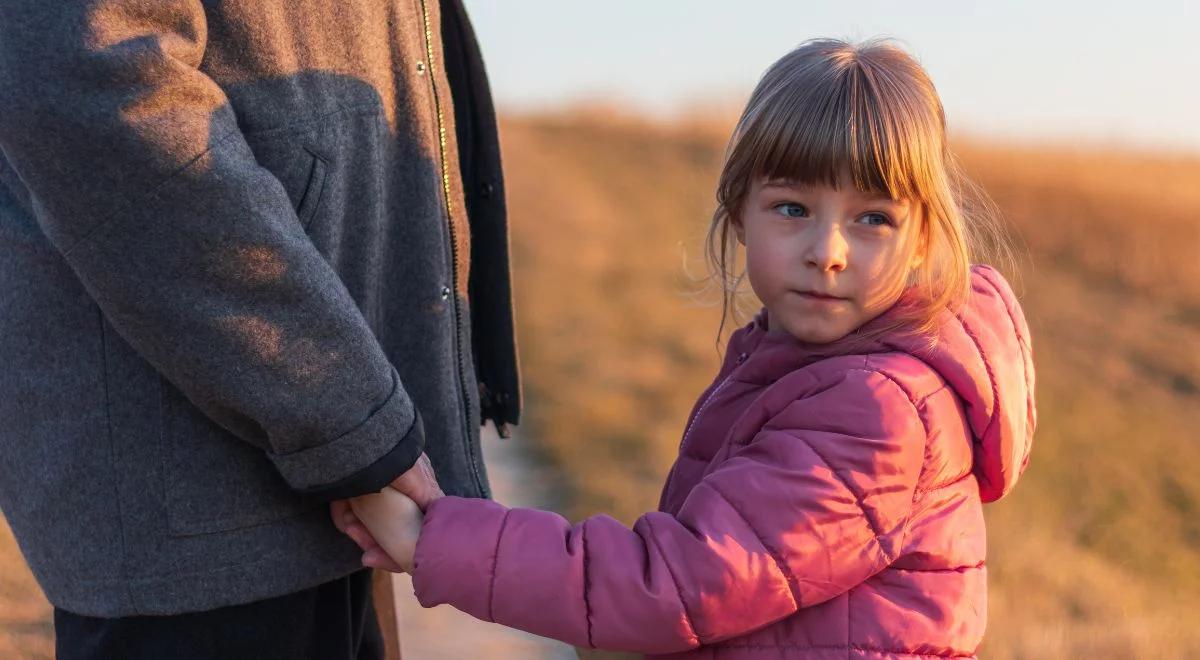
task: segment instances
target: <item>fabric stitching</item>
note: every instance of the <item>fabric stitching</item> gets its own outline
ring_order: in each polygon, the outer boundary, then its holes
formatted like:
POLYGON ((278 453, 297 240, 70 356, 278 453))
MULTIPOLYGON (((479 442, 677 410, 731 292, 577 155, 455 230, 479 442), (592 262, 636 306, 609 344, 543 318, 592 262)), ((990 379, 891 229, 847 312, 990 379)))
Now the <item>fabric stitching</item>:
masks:
MULTIPOLYGON (((97 307, 98 316, 102 367, 103 375, 105 413, 106 427, 110 456, 113 466, 113 471, 119 473, 116 469, 117 458, 112 426, 111 401, 108 379, 108 348, 104 316, 101 310, 97 307)), ((137 601, 134 597, 127 575, 126 564, 128 557, 126 548, 125 527, 121 494, 119 484, 114 480, 115 501, 121 551, 120 569, 121 581, 124 586, 124 592, 129 604, 137 611, 137 601)))
MULTIPOLYGON (((833 467, 832 463, 819 452, 808 439, 801 435, 788 433, 793 437, 799 439, 830 471, 842 486, 854 497, 855 503, 863 514, 877 542, 883 535, 877 523, 867 509, 860 493, 850 486, 849 482, 833 467)), ((883 553, 890 563, 895 560, 883 553)))
POLYGON ((924 490, 920 487, 932 461, 931 451, 933 442, 930 430, 931 426, 928 418, 929 408, 927 403, 930 398, 945 391, 949 391, 949 384, 944 384, 934 391, 922 397, 917 407, 918 417, 925 429, 926 436, 921 469, 918 475, 917 485, 914 490, 912 499, 915 503, 922 493, 929 492, 933 488, 928 486, 924 490))
MULTIPOLYGON (((854 634, 854 618, 852 614, 854 611, 854 596, 857 589, 852 587, 846 593, 846 632, 845 643, 848 647, 852 643, 851 640, 855 639, 854 634)), ((849 659, 850 649, 847 648, 847 656, 849 659)))
POLYGON ((166 186, 192 167, 203 157, 237 136, 241 133, 236 129, 232 129, 218 138, 205 149, 186 161, 162 180, 144 192, 141 196, 126 200, 126 204, 98 222, 94 227, 72 245, 63 251, 63 256, 67 257, 79 247, 88 244, 93 236, 105 228, 112 222, 123 215, 121 211, 134 206, 142 199, 156 194, 159 188, 166 186))
MULTIPOLYGON (((928 393, 917 402, 913 401, 913 395, 901 384, 900 380, 889 373, 880 369, 875 369, 875 373, 879 373, 893 383, 907 398, 922 425, 924 437, 922 453, 922 463, 915 480, 913 490, 912 501, 915 502, 920 492, 919 487, 927 471, 928 464, 924 457, 929 453, 931 434, 929 424, 922 410, 926 408, 926 403, 929 398, 948 387, 946 383, 933 392, 928 393)), ((898 552, 904 548, 913 522, 912 509, 911 505, 905 516, 904 522, 899 539, 898 552)), ((867 355, 865 364, 869 365, 871 356, 867 355)), ((898 556, 889 558, 889 564, 896 560, 898 556)))
POLYGON ((802 600, 799 590, 798 580, 783 560, 780 552, 765 540, 764 536, 758 531, 750 520, 721 490, 711 483, 700 482, 699 486, 706 486, 720 497, 744 521, 751 531, 771 556, 784 576, 789 586, 789 592, 793 600, 793 605, 799 610, 802 606, 802 600))
POLYGON ((939 654, 922 653, 914 651, 898 649, 891 649, 852 644, 826 645, 791 644, 784 643, 776 644, 742 643, 723 643, 715 645, 711 648, 734 649, 771 650, 780 649, 813 650, 835 650, 862 651, 876 653, 899 654, 925 658, 975 658, 975 654, 963 653, 939 654))
POLYGON ((944 573, 955 572, 959 573, 968 571, 981 569, 986 566, 986 562, 982 561, 976 564, 944 568, 929 569, 907 568, 902 568, 890 565, 889 570, 901 572, 918 573, 944 573))
MULTIPOLYGON (((1000 290, 1000 286, 985 274, 989 269, 981 269, 980 273, 984 280, 990 284, 1000 299, 1013 328, 1021 354, 1023 379, 1027 389, 1026 414, 1026 422, 1029 427, 1033 428, 1033 413, 1032 408, 1033 400, 1030 395, 1033 391, 1030 381, 1030 371, 1029 366, 1032 361, 1030 354, 1033 350, 1027 344, 1026 338, 1022 333, 1006 297, 1000 290)), ((1026 455, 1028 455, 1033 434, 1026 433, 1024 445, 1026 455)))
POLYGON ((999 391, 994 373, 990 362, 983 349, 980 341, 964 317, 956 313, 956 317, 960 322, 964 331, 973 342, 985 368, 992 391, 992 410, 988 422, 980 437, 985 437, 989 435, 998 417, 1000 407, 999 398, 999 391))
MULTIPOLYGON (((814 447, 813 443, 801 434, 789 433, 793 437, 797 438, 807 446, 825 465, 849 493, 854 496, 856 504, 866 519, 877 541, 884 536, 879 527, 878 523, 867 509, 862 494, 856 491, 825 456, 814 447)), ((928 447, 929 430, 924 419, 908 391, 891 375, 876 368, 860 368, 852 370, 881 375, 897 387, 909 402, 921 423, 924 430, 925 451, 928 447)), ((911 509, 906 516, 900 539, 901 548, 908 533, 911 520, 911 509)), ((926 467, 923 461, 914 486, 914 496, 916 491, 916 485, 924 474, 926 467)), ((895 561, 896 557, 891 556, 879 543, 880 548, 889 564, 895 561)), ((864 360, 864 367, 869 361, 869 355, 864 360)))
POLYGON ((919 405, 925 405, 928 400, 934 396, 939 394, 942 392, 950 389, 949 384, 943 383, 941 386, 920 398, 916 403, 919 405))
POLYGON ((160 190, 176 180, 181 175, 192 168, 205 156, 240 136, 244 140, 248 137, 260 137, 286 133, 307 126, 325 122, 330 117, 345 113, 354 114, 367 108, 378 110, 378 104, 367 104, 363 103, 340 108, 316 117, 278 127, 249 132, 243 132, 236 126, 211 142, 209 146, 183 163, 160 181, 144 191, 137 197, 126 199, 124 204, 99 221, 73 244, 62 251, 64 258, 68 256, 78 248, 90 242, 93 236, 108 226, 117 219, 127 217, 126 210, 136 206, 143 198, 158 197, 160 190))
POLYGON ((583 549, 583 596, 585 611, 585 622, 588 646, 591 648, 595 648, 593 640, 592 615, 589 593, 590 561, 590 555, 587 544, 587 520, 585 520, 581 526, 581 534, 583 549))
POLYGON ((947 489, 952 487, 974 476, 974 472, 969 470, 968 472, 946 483, 930 487, 926 492, 931 493, 935 491, 947 489))
POLYGON ((265 136, 270 137, 294 132, 314 126, 324 127, 332 118, 339 115, 356 116, 368 116, 382 109, 377 101, 368 101, 340 107, 318 115, 283 125, 265 127, 242 132, 245 137, 257 139, 265 136))
POLYGON ((650 528, 648 536, 659 554, 663 559, 664 565, 672 579, 681 607, 693 641, 698 645, 702 644, 694 623, 692 616, 688 611, 688 607, 686 601, 683 596, 679 581, 672 568, 669 560, 666 559, 667 555, 663 552, 654 529, 654 525, 650 518, 647 518, 647 524, 650 528))
POLYGON ((497 534, 495 546, 492 559, 491 576, 489 583, 488 610, 488 620, 494 622, 494 612, 495 586, 498 562, 498 556, 503 534, 510 514, 513 509, 507 509, 502 519, 501 525, 497 534))
POLYGON ((142 576, 125 580, 94 579, 84 575, 76 574, 64 574, 65 580, 108 587, 113 586, 121 586, 120 582, 128 582, 131 587, 135 585, 154 584, 165 582, 160 578, 196 578, 241 570, 252 569, 261 565, 274 565, 278 564, 278 558, 271 557, 264 559, 241 563, 230 563, 221 565, 209 570, 186 572, 170 570, 159 573, 149 573, 142 576))
MULTIPOLYGON (((327 448, 328 446, 350 438, 366 428, 373 422, 378 422, 377 416, 386 408, 391 405, 400 393, 401 389, 398 373, 392 367, 388 375, 391 385, 388 393, 379 404, 368 413, 365 419, 357 422, 350 428, 319 444, 300 448, 285 452, 271 452, 275 458, 291 458, 310 450, 327 448)), ((402 437, 402 442, 415 427, 417 422, 416 413, 414 413, 412 422, 402 437)))

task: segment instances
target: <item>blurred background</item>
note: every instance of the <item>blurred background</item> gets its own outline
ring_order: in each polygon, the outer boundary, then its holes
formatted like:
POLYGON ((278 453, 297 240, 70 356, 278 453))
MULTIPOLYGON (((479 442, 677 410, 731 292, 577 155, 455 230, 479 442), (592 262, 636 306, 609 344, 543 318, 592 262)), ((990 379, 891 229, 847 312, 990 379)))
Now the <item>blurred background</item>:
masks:
MULTIPOLYGON (((629 523, 655 505, 691 405, 718 368, 716 295, 704 294, 702 248, 725 141, 758 74, 786 51, 808 37, 895 37, 926 66, 942 97, 952 131, 952 145, 971 175, 998 202, 1021 257, 1006 270, 1023 302, 1034 338, 1040 422, 1031 465, 1013 495, 989 507, 990 622, 982 658, 1131 658, 1200 657, 1200 386, 1200 91, 1193 37, 1200 23, 1196 5, 1184 2, 804 3, 760 0, 567 3, 544 0, 467 0, 498 101, 511 225, 519 340, 528 402, 524 422, 513 440, 484 439, 499 500, 557 510, 574 520, 603 511, 629 523)), ((569 647, 464 623, 444 608, 423 612, 400 593, 407 658, 570 658, 569 647)), ((0 657, 51 657, 49 611, 5 528, 0 531, 0 657)))

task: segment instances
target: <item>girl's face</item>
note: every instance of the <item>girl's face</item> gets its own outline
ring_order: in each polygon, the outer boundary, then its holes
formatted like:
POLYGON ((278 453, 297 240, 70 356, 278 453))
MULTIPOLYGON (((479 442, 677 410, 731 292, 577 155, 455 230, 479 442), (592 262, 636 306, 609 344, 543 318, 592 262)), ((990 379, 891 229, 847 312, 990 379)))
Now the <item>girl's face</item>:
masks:
POLYGON ((889 308, 898 299, 911 268, 920 258, 920 250, 909 250, 910 241, 920 233, 920 204, 857 190, 852 184, 833 187, 826 185, 804 186, 784 181, 755 181, 734 226, 738 240, 746 247, 747 271, 754 292, 766 306, 771 332, 785 332, 807 343, 828 343, 841 338, 889 308))

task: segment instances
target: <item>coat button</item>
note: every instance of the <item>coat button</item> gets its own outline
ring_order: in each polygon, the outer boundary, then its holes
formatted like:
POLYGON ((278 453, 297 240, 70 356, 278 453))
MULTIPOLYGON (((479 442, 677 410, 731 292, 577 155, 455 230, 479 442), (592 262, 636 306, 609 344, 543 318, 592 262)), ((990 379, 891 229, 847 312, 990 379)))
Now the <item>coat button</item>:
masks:
POLYGON ((441 298, 444 300, 448 300, 451 294, 451 290, 448 286, 444 286, 441 290, 441 298))
POLYGON ((491 182, 484 182, 481 186, 481 193, 484 198, 491 198, 495 192, 495 185, 491 182))
POLYGON ((416 64, 416 69, 418 74, 420 75, 424 74, 426 67, 425 63, 422 61, 418 61, 416 64))
POLYGON ((746 353, 741 353, 737 358, 737 363, 740 364, 744 362, 748 359, 748 354, 746 353))

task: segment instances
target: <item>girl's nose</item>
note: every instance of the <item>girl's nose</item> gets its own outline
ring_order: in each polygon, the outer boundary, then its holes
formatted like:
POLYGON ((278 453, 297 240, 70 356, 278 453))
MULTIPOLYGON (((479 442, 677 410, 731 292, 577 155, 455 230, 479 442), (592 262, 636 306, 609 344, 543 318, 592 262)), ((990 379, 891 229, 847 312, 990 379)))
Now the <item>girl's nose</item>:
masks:
POLYGON ((841 271, 845 269, 847 259, 848 245, 840 230, 835 225, 831 227, 814 227, 814 236, 806 251, 805 258, 807 264, 821 271, 841 271))

